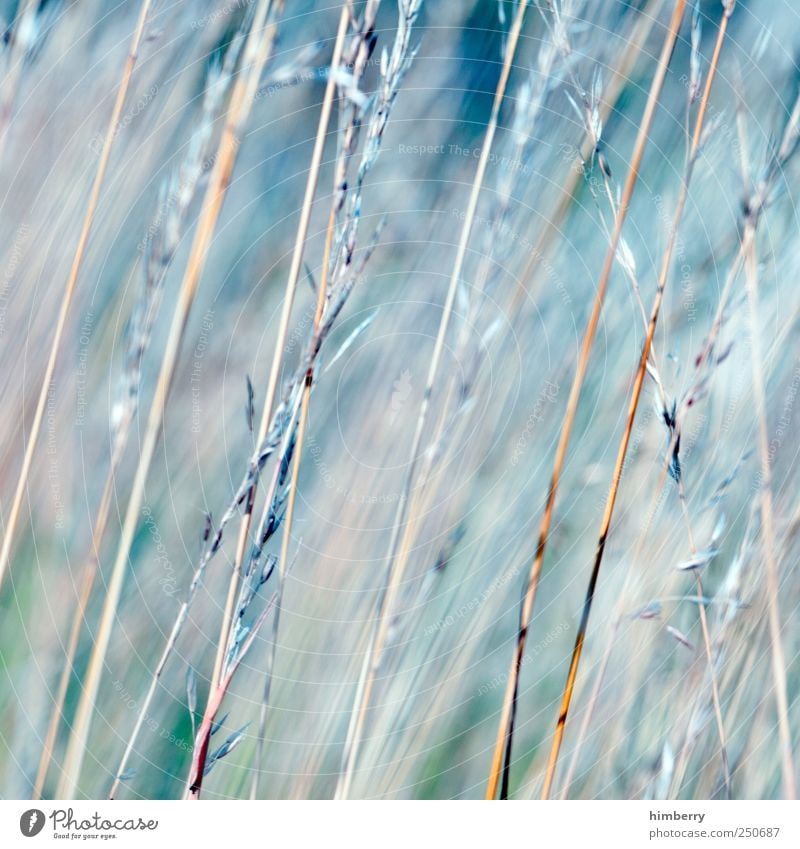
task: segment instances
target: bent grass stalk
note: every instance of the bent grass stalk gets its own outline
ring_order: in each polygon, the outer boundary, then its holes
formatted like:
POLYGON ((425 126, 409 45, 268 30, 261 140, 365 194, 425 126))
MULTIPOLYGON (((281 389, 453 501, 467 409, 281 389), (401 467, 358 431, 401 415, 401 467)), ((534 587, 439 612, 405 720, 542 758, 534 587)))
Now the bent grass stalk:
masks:
POLYGON ((92 228, 102 186, 110 159, 110 155, 137 58, 152 0, 143 0, 105 137, 69 275, 61 298, 61 302, 34 416, 28 435, 24 456, 5 529, 0 556, 0 587, 9 566, 16 527, 18 521, 41 428, 49 390, 52 381, 64 331, 92 228))
MULTIPOLYGON (((614 623, 602 656, 599 671, 589 696, 588 705, 580 726, 577 739, 559 797, 563 800, 567 798, 579 755, 591 721, 622 618, 626 600, 625 596, 630 580, 630 571, 627 576, 613 617, 614 623)), ((715 708, 720 736, 727 791, 730 796, 730 775, 724 731, 714 670, 713 658, 705 611, 701 603, 699 613, 712 682, 715 708)), ((683 498, 681 498, 691 553, 697 553, 688 511, 683 498)), ((676 233, 681 221, 686 199, 685 195, 676 207, 670 233, 676 233)), ((604 174, 603 181, 613 216, 617 215, 610 179, 604 174)), ((634 294, 643 316, 645 335, 648 331, 649 323, 637 283, 634 287, 634 294)), ((667 402, 658 375, 654 372, 661 404, 667 409, 667 402)), ((664 262, 667 266, 674 249, 675 240, 671 239, 667 247, 664 262)), ((646 535, 647 525, 644 533, 640 536, 638 550, 632 562, 638 562, 646 535)), ((696 151, 691 150, 691 141, 686 163, 693 163, 696 151)), ((699 598, 703 598, 703 589, 700 577, 696 574, 699 598)), ((657 370, 654 352, 651 347, 650 358, 652 366, 657 370)), ((724 30, 718 34, 717 44, 721 46, 724 30)), ((685 175, 687 192, 691 174, 685 175)), ((712 60, 712 67, 715 68, 716 62, 712 60)))
MULTIPOLYGON (((759 624, 750 639, 753 646, 742 668, 728 674, 729 683, 747 679, 755 663, 757 646, 762 636, 769 636, 769 616, 759 624)), ((670 798, 675 798, 680 791, 688 766, 692 737, 688 731, 680 753, 671 783, 670 798)), ((727 710, 729 716, 736 715, 738 706, 743 697, 741 689, 734 686, 727 710)), ((772 341, 772 347, 779 351, 793 322, 790 318, 783 326, 772 341)), ((751 506, 751 515, 761 509, 760 501, 757 497, 755 505, 751 506)), ((700 713, 699 694, 692 714, 693 718, 700 713)), ((747 529, 738 557, 742 559, 747 537, 747 529)), ((724 641, 721 635, 716 640, 717 647, 723 645, 724 641)), ((744 142, 742 139, 742 160, 747 161, 744 152, 744 142)), ((685 503, 685 496, 681 493, 682 503, 685 503)), ((693 720, 690 720, 689 726, 691 730, 693 720)), ((688 515, 688 511, 684 510, 684 515, 688 515)), ((720 626, 724 629, 726 622, 720 626)), ((683 478, 680 485, 683 486, 683 478)))
POLYGON ((575 375, 568 400, 560 435, 534 559, 521 609, 515 655, 510 668, 486 794, 487 800, 496 798, 501 772, 503 776, 502 798, 507 798, 519 677, 530 622, 554 509, 557 492, 580 396, 591 353, 595 333, 625 220, 637 179, 642 158, 683 15, 686 0, 677 0, 659 58, 657 70, 651 85, 619 206, 619 210, 601 274, 593 307, 585 333, 575 375))
MULTIPOLYGON (((276 651, 284 583, 287 570, 290 539, 301 460, 308 414, 310 395, 314 372, 313 354, 306 370, 302 393, 300 414, 293 456, 294 460, 284 521, 284 528, 278 562, 278 582, 276 610, 273 625, 273 632, 259 717, 259 726, 254 758, 255 764, 251 788, 251 799, 258 798, 258 791, 268 706, 276 651)), ((336 206, 333 202, 329 216, 322 262, 322 273, 318 286, 318 294, 312 332, 312 348, 318 338, 328 289, 328 277, 334 228, 336 216, 336 206)), ((334 69, 339 67, 349 16, 344 7, 329 80, 333 90, 334 69)), ((272 500, 277 483, 276 477, 265 506, 265 511, 272 500)), ((280 465, 276 464, 276 476, 280 465)))
MULTIPOLYGON (((585 600, 561 705, 559 716, 546 770, 542 798, 549 798, 561 746, 596 587, 631 434, 641 392, 647 371, 647 364, 668 277, 679 224, 685 207, 691 177, 698 155, 707 105, 732 7, 732 3, 723 14, 702 99, 699 108, 687 164, 687 170, 677 204, 666 252, 663 259, 647 333, 628 410, 625 430, 620 443, 600 530, 596 555, 585 600)), ((700 604, 700 615, 711 672, 725 771, 726 785, 730 791, 730 776, 716 682, 704 606, 700 604)))
MULTIPOLYGON (((640 13, 636 26, 621 60, 615 66, 604 99, 597 107, 604 123, 625 84, 657 17, 658 12, 663 4, 663 0, 649 0, 647 7, 640 13)), ((535 264, 544 256, 544 251, 549 240, 558 230, 558 225, 568 210, 580 177, 580 169, 570 168, 562 193, 562 201, 557 205, 555 213, 549 217, 515 289, 510 312, 515 314, 522 296, 528 289, 523 282, 534 277, 535 264)), ((429 467, 422 475, 422 484, 409 510, 407 526, 398 553, 398 569, 405 569, 404 560, 410 555, 410 545, 423 508, 422 490, 430 472, 429 467)), ((456 378, 452 379, 433 443, 434 447, 439 445, 447 422, 456 378)), ((486 254, 476 277, 480 287, 485 282, 491 260, 490 254, 486 254)), ((582 153, 584 158, 589 157, 594 147, 587 142, 582 153)), ((495 220, 495 226, 508 203, 509 198, 500 204, 501 210, 495 220)))
MULTIPOLYGON (((720 333, 725 321, 725 313, 733 288, 755 236, 755 229, 764 208, 764 197, 768 193, 777 169, 765 177, 763 183, 748 197, 746 206, 751 212, 749 226, 745 227, 739 239, 737 251, 729 268, 710 329, 694 362, 694 369, 697 374, 684 402, 683 407, 691 406, 701 389, 704 379, 700 370, 713 361, 712 356, 720 333)), ((797 98, 775 162, 781 167, 791 155, 796 146, 800 121, 800 98, 797 98)), ((654 493, 642 537, 646 535, 651 524, 680 431, 679 424, 675 429, 661 468, 658 485, 654 493)), ((613 642, 613 633, 607 645, 598 678, 593 689, 587 714, 583 721, 578 743, 579 748, 583 739, 599 693, 600 685, 606 669, 613 642)), ((672 784, 674 788, 679 788, 686 765, 687 753, 682 751, 672 784)), ((745 141, 742 137, 740 143, 743 173, 747 180, 745 141)), ((577 753, 576 749, 562 795, 566 793, 574 770, 577 753)), ((683 504, 686 498, 681 490, 680 496, 683 504)), ((782 332, 788 332, 790 321, 782 332)), ((783 339, 783 333, 778 338, 783 339)))
MULTIPOLYGON (((561 799, 567 799, 577 765, 581 749, 585 741, 594 713, 608 668, 611 655, 617 640, 617 634, 622 623, 627 599, 626 595, 634 572, 630 570, 626 574, 625 579, 613 617, 613 623, 605 646, 597 676, 591 691, 573 752, 560 794, 561 799)), ((632 562, 640 562, 652 519, 653 511, 652 507, 643 528, 639 535, 632 562)))
MULTIPOLYGON (((722 713, 718 679, 715 669, 715 664, 705 603, 701 602, 698 606, 698 612, 706 657, 708 665, 712 696, 712 702, 720 743, 720 753, 723 770, 723 777, 727 799, 732 798, 732 780, 725 728, 722 713)), ((680 499, 683 514, 689 537, 690 553, 695 556, 697 550, 694 540, 682 478, 679 482, 680 499)), ((703 582, 699 570, 695 570, 695 581, 698 595, 701 599, 705 597, 703 582)))
MULTIPOLYGON (((551 80, 559 75, 554 70, 556 58, 564 58, 564 48, 559 49, 552 34, 539 45, 536 69, 531 71, 529 79, 521 87, 510 124, 514 145, 507 155, 512 161, 522 161, 534 135, 534 129, 550 88, 551 80)), ((427 451, 426 463, 420 474, 408 513, 406 525, 397 555, 398 569, 403 574, 419 521, 434 497, 434 492, 425 493, 435 465, 442 462, 443 442, 446 431, 452 428, 459 411, 465 403, 463 375, 450 374, 445 398, 431 444, 427 451)), ((468 329, 476 327, 492 276, 492 266, 511 205, 513 176, 510 172, 493 187, 492 210, 486 216, 492 221, 487 241, 489 248, 483 254, 475 274, 474 295, 456 341, 455 360, 460 363, 467 357, 468 329)), ((558 230, 555 221, 549 221, 529 259, 528 265, 515 288, 510 310, 512 315, 516 312, 521 294, 527 291, 525 283, 532 271, 532 263, 542 256, 541 250, 547 238, 558 230)), ((578 176, 577 169, 570 169, 563 195, 568 198, 573 195, 578 176)), ((468 397, 474 393, 474 384, 481 367, 476 364, 471 367, 475 377, 469 379, 470 386, 468 397)), ((562 202, 554 219, 567 211, 568 203, 562 202)), ((458 440, 453 438, 450 444, 459 445, 458 440)))
POLYGON ((261 0, 256 10, 244 50, 243 65, 231 96, 226 123, 223 130, 173 317, 137 466, 117 552, 109 583, 95 643, 87 671, 58 791, 61 798, 74 798, 105 659, 128 565, 129 553, 137 525, 147 477, 162 426, 165 409, 189 314, 210 247, 213 234, 231 178, 240 142, 239 135, 252 105, 264 63, 272 50, 276 26, 274 20, 266 21, 273 6, 271 0, 261 0))
POLYGON ((412 485, 429 406, 460 280, 478 201, 498 123, 499 116, 521 31, 528 0, 520 0, 514 21, 508 37, 504 62, 496 89, 493 105, 472 187, 438 331, 411 449, 402 492, 394 520, 387 558, 387 584, 382 590, 377 603, 377 614, 362 665, 347 733, 335 795, 337 799, 347 798, 349 794, 371 696, 381 659, 390 621, 390 615, 395 596, 402 579, 402 569, 395 568, 400 534, 406 519, 408 496, 412 485))
MULTIPOLYGON (((626 575, 620 597, 613 616, 613 622, 604 649, 597 674, 587 701, 587 706, 582 719, 576 741, 562 785, 559 798, 563 800, 568 798, 582 748, 585 742, 596 709, 603 683, 606 677, 612 652, 617 642, 618 633, 624 617, 628 590, 633 572, 629 570, 626 575)), ((647 535, 647 526, 640 536, 636 552, 631 562, 640 562, 645 539, 647 535)), ((696 599, 689 599, 701 606, 710 600, 699 591, 696 599)), ((710 651, 710 636, 708 642, 703 634, 707 658, 710 651)), ((721 709, 717 720, 719 728, 724 728, 721 721, 721 709)), ((724 757, 728 760, 726 742, 721 747, 725 753, 724 757)), ((678 596, 669 600, 683 600, 683 597, 678 596)), ((688 525, 687 530, 691 535, 691 529, 688 525)), ((692 553, 695 550, 692 542, 692 553)))

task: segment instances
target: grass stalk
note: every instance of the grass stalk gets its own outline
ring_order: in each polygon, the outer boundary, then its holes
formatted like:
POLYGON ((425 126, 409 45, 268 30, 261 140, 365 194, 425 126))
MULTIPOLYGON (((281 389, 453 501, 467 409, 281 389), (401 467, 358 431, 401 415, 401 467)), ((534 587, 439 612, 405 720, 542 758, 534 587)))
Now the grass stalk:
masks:
POLYGON ((223 670, 223 674, 219 682, 213 685, 196 738, 191 770, 185 798, 191 801, 198 801, 206 768, 209 746, 213 731, 214 721, 232 680, 242 661, 252 645, 275 602, 274 594, 254 624, 237 657, 223 670))
MULTIPOLYGON (((626 424, 621 440, 603 515, 594 563, 584 603, 554 737, 551 746, 541 798, 549 798, 562 742, 590 614, 628 447, 642 389, 647 371, 647 363, 672 262, 672 257, 679 227, 688 195, 689 185, 699 150, 708 101, 728 23, 732 5, 723 13, 702 98, 699 107, 687 163, 687 168, 673 219, 667 248, 662 263, 648 329, 628 409, 626 424)), ((700 609, 715 694, 715 707, 719 705, 704 607, 701 603, 700 609)), ((730 788, 730 776, 725 746, 725 737, 720 714, 719 723, 727 787, 730 788)))
MULTIPOLYGON (((727 737, 722 712, 718 678, 715 667, 715 661, 710 634, 706 609, 706 604, 700 602, 698 606, 698 612, 705 653, 709 671, 712 699, 712 703, 720 744, 720 753, 723 771, 723 779, 727 799, 732 799, 732 778, 727 743, 727 737)), ((697 551, 693 538, 689 513, 684 491, 682 478, 679 482, 682 510, 689 534, 691 555, 695 555, 697 551)), ((699 570, 695 570, 694 576, 698 595, 701 599, 705 597, 703 582, 699 570)))
MULTIPOLYGON (((348 102, 344 90, 342 104, 345 117, 340 128, 341 141, 334 171, 334 184, 322 258, 322 270, 308 351, 298 381, 301 392, 301 406, 292 456, 293 466, 288 492, 282 541, 278 561, 279 567, 278 606, 273 622, 273 630, 260 712, 251 798, 257 798, 267 715, 278 639, 281 602, 289 560, 289 552, 302 454, 307 427, 311 391, 314 383, 319 353, 332 323, 364 269, 375 247, 382 224, 378 228, 369 247, 363 253, 358 270, 352 275, 351 265, 356 246, 362 196, 365 178, 377 160, 383 136, 403 78, 417 51, 411 46, 411 34, 422 0, 398 0, 398 29, 390 52, 384 50, 380 73, 381 81, 367 121, 360 106, 348 102), (366 123, 366 137, 355 182, 350 193, 347 179, 349 164, 356 151, 362 122, 366 123), (344 213, 336 251, 334 247, 338 217, 344 213)), ((355 36, 343 61, 352 69, 351 90, 358 90, 367 62, 375 43, 373 36, 379 0, 375 0, 365 8, 360 20, 353 19, 355 36)), ((271 508, 269 501, 265 506, 265 516, 271 508)))
POLYGON ((500 797, 507 798, 519 678, 528 631, 552 519, 558 487, 585 376, 589 362, 595 334, 620 239, 658 102, 684 12, 685 0, 676 0, 669 27, 663 45, 637 136, 610 243, 600 277, 594 303, 585 334, 562 425, 536 549, 521 610, 515 655, 510 668, 486 794, 487 799, 495 799, 502 771, 503 781, 500 797))

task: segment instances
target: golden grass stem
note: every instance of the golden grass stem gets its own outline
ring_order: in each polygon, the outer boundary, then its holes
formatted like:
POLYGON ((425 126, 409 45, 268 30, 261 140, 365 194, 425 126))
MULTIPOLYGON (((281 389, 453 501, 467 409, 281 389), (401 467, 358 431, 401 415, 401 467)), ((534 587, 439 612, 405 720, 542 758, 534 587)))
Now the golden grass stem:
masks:
POLYGON ((136 529, 148 474, 162 426, 166 405, 174 375, 188 318, 209 251, 214 231, 232 175, 240 142, 239 134, 253 103, 264 63, 271 52, 277 23, 268 19, 272 6, 271 0, 261 0, 256 10, 244 50, 243 66, 232 92, 227 119, 223 130, 173 317, 128 503, 116 557, 109 581, 104 605, 69 743, 59 791, 60 798, 73 798, 76 791, 101 677, 126 574, 131 546, 136 529))
POLYGON ((137 58, 152 0, 143 0, 104 140, 73 260, 64 290, 61 296, 59 311, 51 341, 49 354, 31 427, 28 433, 24 456, 5 529, 0 556, 0 587, 9 566, 16 528, 27 487, 34 454, 37 446, 40 430, 68 316, 94 221, 102 185, 106 174, 112 148, 137 58))
POLYGON ((514 20, 509 32, 503 66, 497 86, 480 156, 470 195, 428 373, 425 390, 417 421, 401 496, 395 516, 387 557, 387 584, 381 591, 377 605, 377 614, 360 674, 347 733, 340 772, 335 793, 336 798, 347 798, 349 794, 373 687, 380 663, 390 620, 390 613, 397 589, 402 581, 402 569, 395 569, 398 543, 406 519, 408 496, 412 485, 431 398, 438 373, 440 362, 466 255, 468 244, 498 122, 500 109, 503 102, 526 11, 528 0, 520 0, 514 20))
MULTIPOLYGON (((562 199, 544 223, 544 227, 521 275, 510 303, 509 314, 515 315, 525 294, 531 295, 533 291, 532 285, 536 282, 536 265, 544 256, 550 240, 559 230, 575 194, 582 173, 580 169, 570 168, 560 193, 562 199)), ((643 10, 641 17, 629 42, 624 56, 614 69, 611 81, 600 104, 600 112, 604 124, 642 48, 654 21, 649 13, 655 14, 663 4, 663 0, 650 0, 647 10, 643 10)), ((404 569, 406 559, 411 555, 411 546, 421 516, 425 515, 425 488, 432 470, 435 449, 430 454, 427 466, 423 471, 409 508, 407 521, 397 555, 398 569, 404 569)), ((432 444, 438 447, 447 423, 458 381, 454 376, 450 382, 432 444)), ((484 286, 492 260, 491 254, 485 254, 475 278, 480 289, 484 286)), ((592 144, 584 143, 581 162, 592 155, 592 144)), ((473 325, 473 319, 467 319, 464 330, 473 325)), ((611 197, 612 213, 616 215, 615 201, 611 197)), ((502 219, 503 211, 495 215, 495 222, 502 219)), ((435 496, 432 491, 426 496, 429 502, 435 496)), ((460 337, 458 345, 466 344, 460 337)), ((447 466, 446 462, 440 459, 442 465, 447 466)), ((458 440, 451 440, 457 446, 458 440)))
POLYGON ((557 492, 580 396, 607 287, 625 221, 660 94, 683 15, 686 0, 677 0, 659 58, 657 70, 651 85, 619 206, 619 210, 601 274, 593 307, 585 333, 575 375, 570 392, 555 457, 553 469, 536 549, 521 610, 515 655, 510 668, 486 794, 487 800, 496 798, 501 771, 503 775, 502 797, 507 798, 513 734, 519 677, 530 622, 554 509, 557 492))
MULTIPOLYGON (((561 746, 594 596, 610 527, 630 438, 647 369, 647 363, 671 266, 675 242, 688 195, 689 184, 698 153, 710 93, 727 27, 732 7, 723 14, 696 121, 687 163, 687 170, 676 207, 667 247, 662 263, 648 329, 629 405, 625 429, 621 439, 600 530, 595 559, 585 599, 555 733, 548 760, 542 794, 543 799, 549 798, 561 746)), ((703 604, 700 609, 715 694, 718 696, 703 604)), ((725 746, 725 736, 719 713, 719 724, 726 776, 726 785, 730 789, 730 777, 725 746)))

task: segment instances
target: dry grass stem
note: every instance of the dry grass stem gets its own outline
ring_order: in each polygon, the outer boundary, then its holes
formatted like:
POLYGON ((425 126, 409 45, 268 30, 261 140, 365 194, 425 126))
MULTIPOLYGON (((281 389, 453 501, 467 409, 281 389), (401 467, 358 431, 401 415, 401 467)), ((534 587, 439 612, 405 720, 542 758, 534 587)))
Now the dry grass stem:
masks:
MULTIPOLYGON (((585 599, 561 704, 558 720, 545 775, 542 798, 549 798, 564 732, 595 592, 631 435, 641 393, 647 371, 647 365, 664 293, 672 264, 672 258, 678 231, 688 195, 690 180, 699 151, 708 101, 729 19, 732 5, 723 14, 701 102, 699 106, 687 162, 687 168, 671 226, 667 249, 663 258, 646 337, 628 409, 625 429, 622 436, 601 524, 595 559, 585 599)), ((730 793, 730 778, 724 733, 719 705, 704 606, 699 605, 715 696, 725 775, 726 786, 730 793)))
POLYGON ((584 380, 590 357, 596 329, 624 224, 658 101, 683 15, 685 1, 677 0, 653 80, 635 144, 609 248, 599 280, 595 299, 585 334, 562 425, 535 555, 522 604, 515 656, 510 668, 486 794, 487 799, 495 799, 502 771, 503 779, 502 798, 507 798, 513 734, 519 677, 530 620, 532 614, 561 474, 584 380))

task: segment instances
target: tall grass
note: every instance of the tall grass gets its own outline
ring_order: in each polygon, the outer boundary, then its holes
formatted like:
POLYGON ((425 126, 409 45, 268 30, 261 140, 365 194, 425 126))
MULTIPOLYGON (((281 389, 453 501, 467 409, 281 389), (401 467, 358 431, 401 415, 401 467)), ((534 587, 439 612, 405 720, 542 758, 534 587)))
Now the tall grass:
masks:
POLYGON ((568 398, 543 514, 533 561, 521 610, 516 650, 509 674, 493 761, 486 793, 488 799, 495 799, 504 751, 502 797, 507 799, 509 788, 509 777, 518 689, 518 679, 523 660, 526 641, 552 520, 559 483, 601 312, 612 268, 620 242, 623 226, 631 201, 658 100, 683 16, 685 4, 679 0, 675 4, 638 132, 613 231, 600 276, 592 309, 584 335, 577 367, 568 398))
MULTIPOLYGON (((643 347, 627 414, 626 423, 614 467, 611 485, 605 503, 605 508, 600 528, 597 550, 579 626, 546 773, 542 796, 549 798, 572 697, 579 663, 606 543, 610 529, 614 508, 640 397, 651 354, 651 349, 665 289, 672 264, 676 239, 688 195, 690 181, 700 148, 709 97, 728 23, 733 7, 731 3, 724 11, 698 111, 687 157, 686 171, 671 225, 667 246, 662 263, 643 347)), ((703 635, 710 666, 725 775, 725 783, 730 795, 730 773, 716 680, 714 674, 704 605, 700 603, 697 608, 700 612, 703 635)), ((698 594, 703 597, 702 584, 698 576, 698 594)), ((670 418, 669 410, 664 406, 665 417, 670 418)))
POLYGON ((0 508, 0 791, 4 796, 137 798, 767 798, 795 796, 800 584, 792 567, 800 550, 795 439, 799 388, 796 193, 800 107, 791 52, 798 26, 789 3, 587 2, 576 0, 435 4, 414 0, 140 4, 97 14, 90 4, 16 3, 0 53, 1 232, 0 343, 4 359, 0 508))

